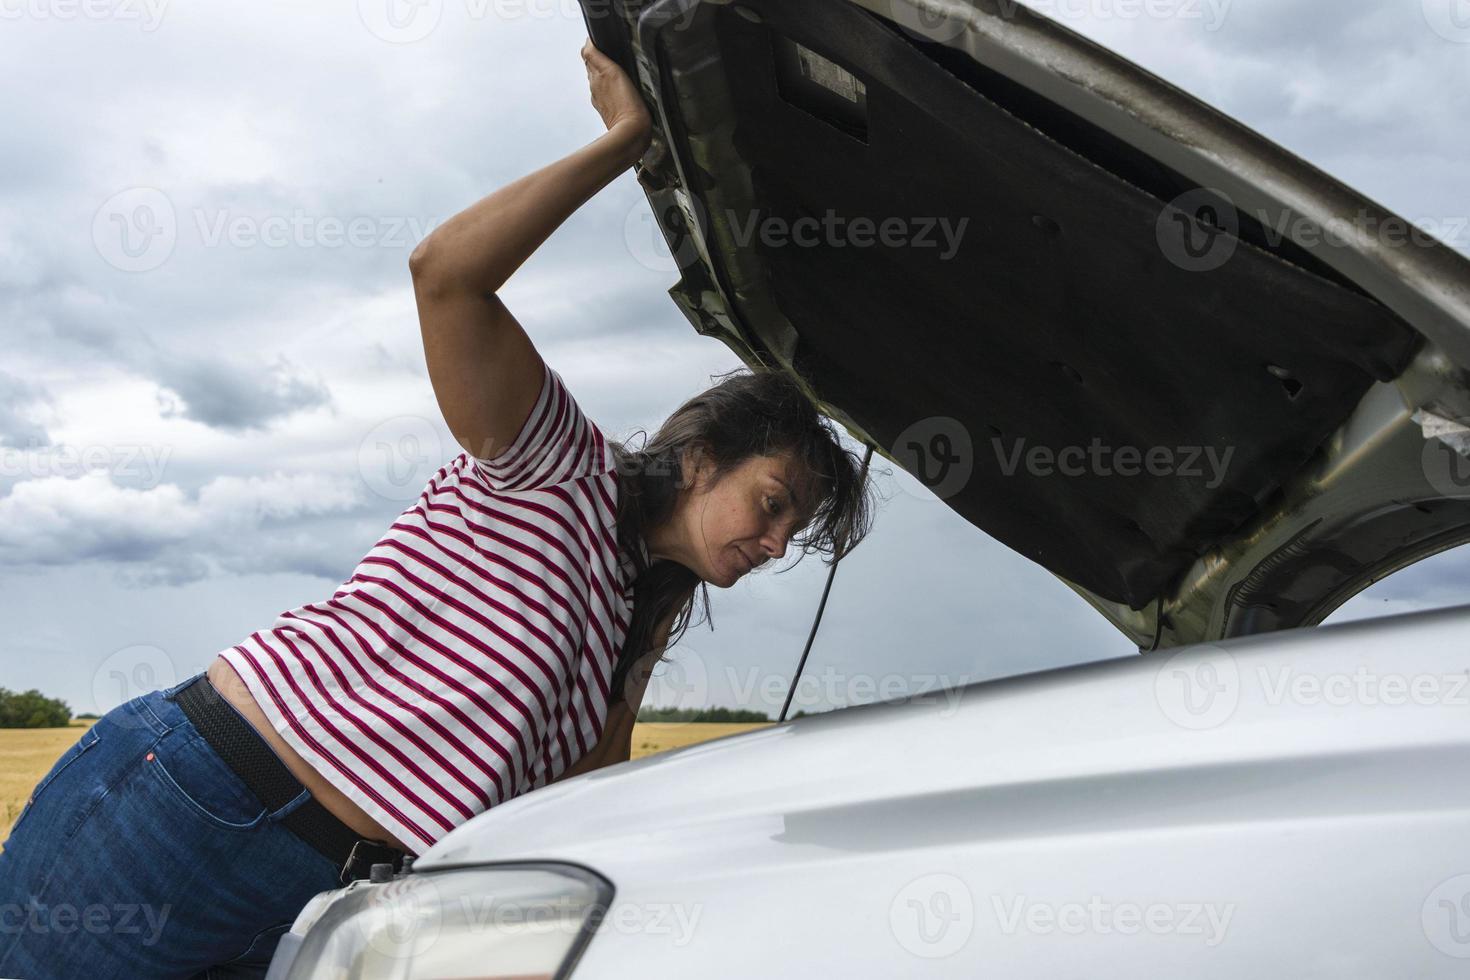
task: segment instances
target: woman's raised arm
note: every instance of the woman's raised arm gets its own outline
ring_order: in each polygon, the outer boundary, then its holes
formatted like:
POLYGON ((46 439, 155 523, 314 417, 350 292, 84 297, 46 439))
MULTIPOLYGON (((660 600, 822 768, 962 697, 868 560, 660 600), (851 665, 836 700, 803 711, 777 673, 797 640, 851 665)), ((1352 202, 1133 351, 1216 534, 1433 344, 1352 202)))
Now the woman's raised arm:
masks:
POLYGON ((496 295, 511 275, 572 213, 641 157, 650 142, 651 120, 640 95, 623 69, 588 42, 582 49, 593 103, 608 129, 604 135, 570 155, 509 184, 444 222, 420 242, 409 259, 430 378, 441 412, 457 442, 474 455, 489 460, 509 446, 536 401, 543 376, 541 358, 522 327, 496 295))

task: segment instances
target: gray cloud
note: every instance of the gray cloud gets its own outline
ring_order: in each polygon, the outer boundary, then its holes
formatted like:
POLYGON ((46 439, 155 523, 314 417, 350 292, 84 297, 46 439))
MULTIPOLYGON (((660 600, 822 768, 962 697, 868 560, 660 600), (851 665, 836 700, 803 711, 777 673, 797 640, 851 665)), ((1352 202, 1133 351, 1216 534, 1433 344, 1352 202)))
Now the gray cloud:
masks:
POLYGON ((305 377, 283 357, 268 366, 218 359, 192 359, 160 357, 154 376, 166 391, 176 397, 177 403, 167 398, 161 399, 161 412, 165 417, 180 416, 231 432, 262 428, 276 420, 301 410, 330 404, 330 394, 325 384, 305 377))
POLYGON ((33 405, 50 400, 46 389, 0 370, 0 447, 32 448, 50 445, 50 437, 44 427, 27 416, 33 405))
POLYGON ((374 504, 359 481, 343 477, 273 474, 248 478, 216 477, 193 494, 167 483, 146 489, 119 486, 100 468, 74 478, 52 476, 18 482, 0 502, 0 561, 10 569, 54 567, 99 562, 115 566, 121 583, 139 587, 181 584, 216 576, 292 572, 341 579, 376 537, 361 542, 362 525, 339 520, 356 516, 374 504))

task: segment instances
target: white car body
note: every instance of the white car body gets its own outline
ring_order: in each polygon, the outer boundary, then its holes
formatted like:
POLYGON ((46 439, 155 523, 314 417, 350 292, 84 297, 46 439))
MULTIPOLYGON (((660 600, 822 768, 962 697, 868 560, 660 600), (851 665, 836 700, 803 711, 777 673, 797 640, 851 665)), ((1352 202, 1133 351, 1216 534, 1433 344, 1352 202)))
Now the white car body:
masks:
POLYGON ((507 803, 455 830, 418 861, 416 871, 500 862, 555 861, 591 868, 615 884, 616 898, 574 972, 577 978, 750 976, 1100 978, 1149 976, 1334 978, 1463 977, 1470 957, 1470 607, 1226 642, 971 686, 920 703, 866 706, 795 721, 588 774, 507 803))

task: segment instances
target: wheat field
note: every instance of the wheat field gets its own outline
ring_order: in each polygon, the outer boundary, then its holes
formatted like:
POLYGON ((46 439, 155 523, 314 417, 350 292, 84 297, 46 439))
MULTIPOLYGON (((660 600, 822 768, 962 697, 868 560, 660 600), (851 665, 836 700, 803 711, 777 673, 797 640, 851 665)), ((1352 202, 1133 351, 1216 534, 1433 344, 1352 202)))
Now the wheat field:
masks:
MULTIPOLYGON (((23 808, 31 791, 65 750, 70 747, 93 722, 89 720, 74 720, 68 728, 0 729, 0 841, 7 837, 11 826, 23 808)), ((661 752, 763 727, 759 724, 641 723, 634 726, 631 758, 636 759, 661 752)))
POLYGON ((769 726, 765 724, 667 723, 639 723, 634 725, 631 750, 631 758, 635 760, 652 754, 699 743, 726 736, 750 731, 769 726))

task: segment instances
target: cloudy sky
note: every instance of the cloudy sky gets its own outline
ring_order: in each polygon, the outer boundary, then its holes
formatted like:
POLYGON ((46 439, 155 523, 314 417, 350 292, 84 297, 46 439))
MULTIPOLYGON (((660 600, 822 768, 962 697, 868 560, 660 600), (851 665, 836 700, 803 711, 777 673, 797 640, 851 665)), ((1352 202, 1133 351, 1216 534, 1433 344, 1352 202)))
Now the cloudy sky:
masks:
MULTIPOLYGON (((0 176, 0 552, 0 687, 40 689, 88 712, 184 678, 284 610, 329 596, 436 467, 459 451, 440 421, 427 378, 406 261, 414 243, 438 223, 498 187, 599 135, 578 53, 585 31, 573 0, 426 0, 433 22, 415 41, 385 18, 386 0, 174 0, 0 0, 0 176)), ((1141 18, 1136 0, 1039 0, 1034 5, 1227 111, 1466 250, 1470 207, 1470 7, 1458 0, 1155 0, 1141 18)), ((799 703, 811 708, 871 699, 888 674, 911 690, 1130 654, 1134 648, 1057 580, 971 528, 904 475, 880 476, 884 502, 873 537, 840 568, 799 703)), ((502 293, 589 414, 615 437, 654 427, 680 402, 738 363, 722 346, 695 334, 665 295, 673 280, 636 181, 626 174, 569 221, 502 293)), ((716 630, 693 629, 684 641, 693 687, 706 702, 775 708, 805 639, 826 570, 810 558, 788 573, 761 573, 713 597, 716 630)), ((1339 613, 1340 619, 1459 602, 1470 557, 1459 551, 1398 574, 1339 613)))

